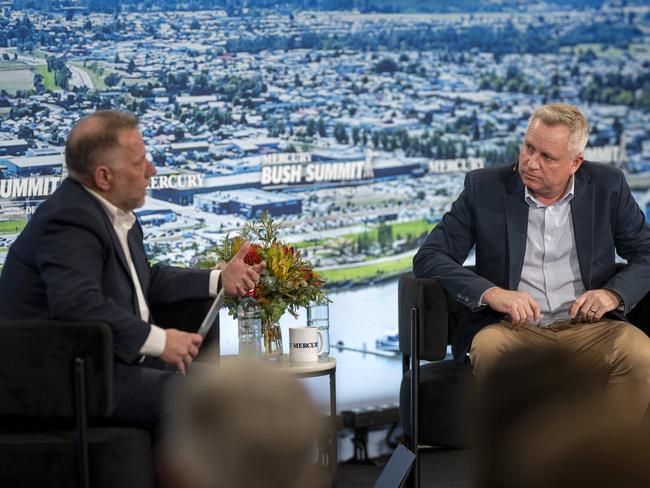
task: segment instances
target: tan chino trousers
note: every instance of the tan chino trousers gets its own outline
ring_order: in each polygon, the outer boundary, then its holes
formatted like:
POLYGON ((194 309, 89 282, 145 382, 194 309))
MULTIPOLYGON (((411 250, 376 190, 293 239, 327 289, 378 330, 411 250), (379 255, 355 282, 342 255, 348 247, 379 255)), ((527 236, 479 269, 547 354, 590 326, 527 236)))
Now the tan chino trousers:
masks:
POLYGON ((564 347, 568 351, 577 355, 594 367, 597 373, 602 373, 608 376, 606 396, 610 406, 631 422, 642 421, 650 403, 650 338, 637 328, 627 322, 604 319, 593 323, 566 321, 557 322, 547 327, 536 327, 524 326, 514 329, 511 323, 504 321, 487 326, 479 331, 474 338, 470 350, 470 358, 475 376, 478 381, 502 358, 517 348, 543 345, 564 347))

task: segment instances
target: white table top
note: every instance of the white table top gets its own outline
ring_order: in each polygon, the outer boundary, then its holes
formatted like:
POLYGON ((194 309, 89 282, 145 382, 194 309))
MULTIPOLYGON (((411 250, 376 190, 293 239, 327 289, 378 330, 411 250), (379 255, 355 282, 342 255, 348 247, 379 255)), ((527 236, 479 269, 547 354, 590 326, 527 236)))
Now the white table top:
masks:
MULTIPOLYGON (((336 368, 336 359, 332 355, 314 362, 291 362, 289 354, 284 354, 275 360, 265 360, 268 364, 279 368, 279 369, 288 373, 301 375, 305 374, 317 376, 327 374, 336 368)), ((241 357, 237 355, 227 355, 225 356, 221 356, 220 361, 227 361, 236 360, 241 357)))
POLYGON ((334 357, 330 356, 322 358, 315 362, 291 362, 289 354, 283 354, 279 361, 270 361, 271 364, 278 365, 281 369, 285 369, 289 372, 298 374, 311 373, 317 373, 319 372, 326 373, 336 368, 336 360, 334 357))

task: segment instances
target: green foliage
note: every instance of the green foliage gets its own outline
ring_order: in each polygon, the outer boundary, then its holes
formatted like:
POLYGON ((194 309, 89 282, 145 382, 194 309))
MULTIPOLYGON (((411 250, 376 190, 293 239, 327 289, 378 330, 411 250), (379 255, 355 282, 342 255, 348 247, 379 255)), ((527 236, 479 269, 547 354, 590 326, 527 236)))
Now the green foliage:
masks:
MULTIPOLYGON (((238 37, 227 42, 226 50, 230 52, 242 52, 259 53, 266 50, 309 49, 328 50, 389 51, 398 52, 410 50, 431 51, 446 51, 455 62, 461 64, 465 61, 462 53, 474 49, 499 55, 514 53, 556 53, 561 47, 587 43, 600 43, 623 47, 644 34, 637 27, 627 24, 621 25, 605 20, 580 25, 565 29, 558 35, 549 35, 549 25, 545 22, 528 24, 525 29, 515 27, 512 22, 492 25, 474 24, 461 28, 451 27, 435 29, 428 25, 419 25, 409 28, 386 32, 381 30, 370 31, 366 30, 333 36, 329 32, 307 31, 297 39, 290 35, 269 34, 255 37, 238 37)), ((385 58, 374 67, 376 72, 394 72, 401 69, 398 63, 390 58, 385 58)), ((391 11, 398 11, 404 8, 401 2, 391 2, 391 11)), ((473 1, 479 9, 486 10, 485 2, 473 1)), ((457 8, 458 1, 447 3, 447 8, 457 8)), ((431 7, 421 5, 420 10, 430 11, 431 7)))
POLYGON ((375 65, 374 70, 377 73, 393 73, 399 70, 399 65, 391 58, 387 58, 389 57, 383 59, 375 65))
POLYGON ((580 97, 584 100, 590 103, 595 103, 619 105, 623 105, 648 109, 650 108, 649 100, 650 92, 650 75, 647 71, 642 73, 637 76, 629 75, 624 75, 617 71, 612 71, 604 75, 595 74, 589 82, 581 88, 580 97))
MULTIPOLYGON (((299 308, 308 306, 312 302, 320 303, 329 301, 323 287, 324 283, 319 273, 314 270, 310 262, 303 258, 300 250, 284 244, 280 241, 279 234, 284 225, 274 221, 267 212, 255 221, 246 222, 240 234, 233 237, 226 235, 219 245, 198 260, 199 267, 213 267, 218 263, 228 263, 246 241, 252 243, 245 261, 250 264, 265 261, 266 265, 254 290, 254 296, 261 305, 263 322, 277 322, 284 313, 288 312, 297 317, 299 308)), ((235 297, 226 297, 226 304, 230 314, 236 317, 238 301, 235 297)))
POLYGON ((379 226, 377 230, 377 239, 380 246, 382 250, 388 249, 392 246, 393 240, 393 236, 392 227, 383 222, 379 226))
POLYGON ((115 86, 121 81, 122 77, 116 73, 110 73, 109 75, 104 78, 104 82, 108 87, 112 87, 115 86))
POLYGON ((349 142, 349 138, 345 126, 341 123, 337 123, 334 128, 334 136, 338 143, 342 144, 346 144, 349 142))

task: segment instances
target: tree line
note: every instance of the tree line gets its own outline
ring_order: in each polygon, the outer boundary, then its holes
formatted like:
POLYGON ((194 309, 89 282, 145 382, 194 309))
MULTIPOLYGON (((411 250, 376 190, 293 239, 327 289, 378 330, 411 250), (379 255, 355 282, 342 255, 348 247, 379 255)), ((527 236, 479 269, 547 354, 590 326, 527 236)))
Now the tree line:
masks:
POLYGON ((416 26, 409 28, 396 28, 388 25, 383 29, 366 30, 331 36, 329 32, 305 31, 298 36, 274 34, 255 36, 251 35, 229 40, 226 45, 227 51, 257 53, 267 50, 316 49, 321 50, 337 50, 349 49, 366 52, 387 50, 396 52, 406 50, 462 52, 474 49, 499 55, 515 53, 556 53, 562 46, 572 46, 584 43, 601 43, 613 46, 623 47, 633 40, 642 36, 642 32, 634 25, 606 20, 575 26, 556 36, 549 35, 549 25, 535 21, 521 29, 515 27, 511 21, 502 26, 481 24, 460 28, 450 26, 439 28, 429 24, 416 26))

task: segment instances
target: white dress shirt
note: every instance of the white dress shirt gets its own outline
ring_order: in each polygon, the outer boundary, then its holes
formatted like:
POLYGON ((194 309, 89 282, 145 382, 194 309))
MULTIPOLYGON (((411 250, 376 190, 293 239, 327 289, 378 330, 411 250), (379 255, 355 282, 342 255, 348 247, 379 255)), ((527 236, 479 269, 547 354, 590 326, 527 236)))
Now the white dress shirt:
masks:
MULTIPOLYGON (((150 313, 133 261, 128 244, 127 236, 129 231, 136 222, 136 218, 133 212, 124 212, 94 191, 84 186, 87 191, 98 200, 113 226, 128 264, 129 271, 134 287, 138 304, 140 319, 149 323, 150 313)), ((160 356, 164 350, 166 342, 166 334, 165 329, 150 323, 150 333, 139 351, 141 355, 160 356)), ((209 293, 211 297, 217 295, 220 270, 212 270, 209 277, 209 293)))
POLYGON ((526 186, 525 191, 525 200, 529 207, 526 249, 518 290, 528 292, 541 308, 541 323, 529 325, 549 325, 553 322, 570 319, 569 310, 577 297, 585 292, 579 265, 575 240, 570 203, 574 195, 574 178, 572 177, 567 193, 557 201, 549 205, 545 205, 535 198, 526 186))

